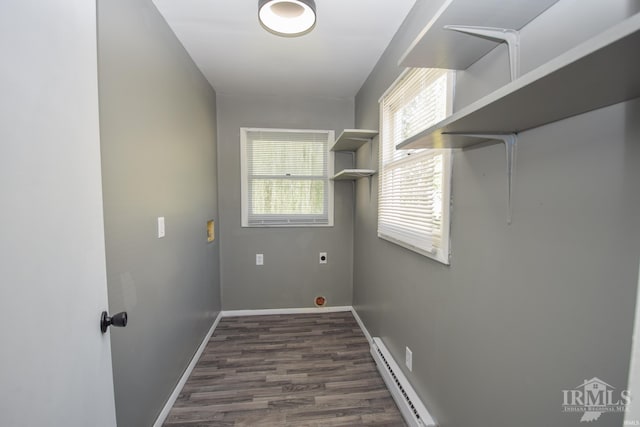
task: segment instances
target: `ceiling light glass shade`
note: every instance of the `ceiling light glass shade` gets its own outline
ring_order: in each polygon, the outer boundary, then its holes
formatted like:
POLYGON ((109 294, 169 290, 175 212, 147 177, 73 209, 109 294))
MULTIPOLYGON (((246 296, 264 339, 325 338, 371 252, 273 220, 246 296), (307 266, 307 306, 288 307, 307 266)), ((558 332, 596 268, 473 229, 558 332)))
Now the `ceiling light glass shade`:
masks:
POLYGON ((316 8, 314 0, 259 0, 259 20, 262 26, 268 31, 274 34, 285 37, 294 37, 303 35, 309 32, 314 28, 316 21, 316 8))

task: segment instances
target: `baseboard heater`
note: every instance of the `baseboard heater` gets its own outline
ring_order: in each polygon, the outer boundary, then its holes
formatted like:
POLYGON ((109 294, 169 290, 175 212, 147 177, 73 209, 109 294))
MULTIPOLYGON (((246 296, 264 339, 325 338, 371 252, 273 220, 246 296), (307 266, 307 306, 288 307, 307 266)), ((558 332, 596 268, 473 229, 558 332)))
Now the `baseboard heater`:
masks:
POLYGON ((371 348, 371 353, 381 374, 397 405, 405 420, 410 427, 422 427, 437 426, 437 425, 393 358, 380 338, 374 336, 371 348))

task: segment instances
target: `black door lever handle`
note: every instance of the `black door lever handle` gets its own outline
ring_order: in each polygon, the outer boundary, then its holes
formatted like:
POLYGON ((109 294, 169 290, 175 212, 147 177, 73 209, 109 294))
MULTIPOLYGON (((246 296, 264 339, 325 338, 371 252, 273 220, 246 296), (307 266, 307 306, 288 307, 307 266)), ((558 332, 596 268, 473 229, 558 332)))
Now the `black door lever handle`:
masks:
POLYGON ((121 312, 109 317, 107 311, 103 311, 101 315, 100 328, 103 334, 106 332, 108 327, 112 325, 115 327, 126 327, 128 321, 128 317, 127 312, 121 312))

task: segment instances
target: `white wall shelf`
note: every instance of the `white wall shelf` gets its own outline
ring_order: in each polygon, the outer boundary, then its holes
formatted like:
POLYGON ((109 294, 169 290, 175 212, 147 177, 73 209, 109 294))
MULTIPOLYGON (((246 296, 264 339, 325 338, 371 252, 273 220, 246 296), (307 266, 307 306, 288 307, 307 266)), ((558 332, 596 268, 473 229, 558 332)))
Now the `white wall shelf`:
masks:
POLYGON ((344 169, 332 177, 333 180, 348 180, 353 181, 361 178, 373 176, 376 172, 375 170, 365 169, 344 169))
POLYGON ((640 14, 636 14, 484 97, 462 109, 447 118, 397 145, 397 149, 438 148, 462 148, 489 140, 504 141, 507 158, 508 198, 507 222, 511 224, 512 208, 513 180, 517 134, 523 131, 614 104, 640 97, 640 56, 638 52, 640 44, 640 14))
POLYGON ((482 27, 511 30, 519 30, 559 0, 511 0, 507 2, 503 0, 447 0, 410 46, 399 61, 399 65, 405 67, 442 68, 447 69, 464 70, 493 49, 499 44, 501 40, 491 40, 481 37, 472 37, 450 29, 446 29, 445 26, 459 26, 482 27))
MULTIPOLYGON (((355 167, 355 152, 363 145, 372 141, 379 133, 377 130, 355 129, 345 129, 337 139, 331 149, 333 151, 342 151, 351 152, 353 157, 352 162, 355 167)), ((336 174, 332 179, 335 180, 347 180, 354 181, 358 179, 374 175, 377 171, 369 169, 344 169, 336 174)), ((371 157, 371 163, 373 160, 371 157)))
POLYGON ((331 149, 331 151, 355 151, 366 143, 371 141, 379 132, 375 130, 345 129, 340 135, 331 149))
POLYGON ((485 134, 513 134, 600 108, 635 98, 640 95, 640 15, 636 14, 495 91, 462 109, 433 126, 398 144, 397 149, 434 148, 462 148, 490 139, 485 134))

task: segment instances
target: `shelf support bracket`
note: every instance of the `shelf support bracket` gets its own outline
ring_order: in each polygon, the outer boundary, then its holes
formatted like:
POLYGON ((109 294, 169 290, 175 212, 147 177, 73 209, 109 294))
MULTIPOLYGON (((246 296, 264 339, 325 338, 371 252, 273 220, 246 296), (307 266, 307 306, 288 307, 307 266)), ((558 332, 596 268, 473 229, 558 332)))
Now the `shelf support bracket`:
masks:
POLYGON ((509 55, 511 82, 519 77, 520 59, 520 36, 518 30, 498 28, 475 26, 451 25, 445 25, 444 29, 455 31, 475 36, 507 42, 509 55))
POLYGON ((453 134, 463 136, 479 138, 484 138, 488 140, 497 140, 502 142, 505 144, 507 169, 508 191, 508 202, 507 223, 512 224, 512 209, 513 185, 515 166, 517 142, 517 133, 505 134, 495 134, 473 133, 451 133, 453 134))

